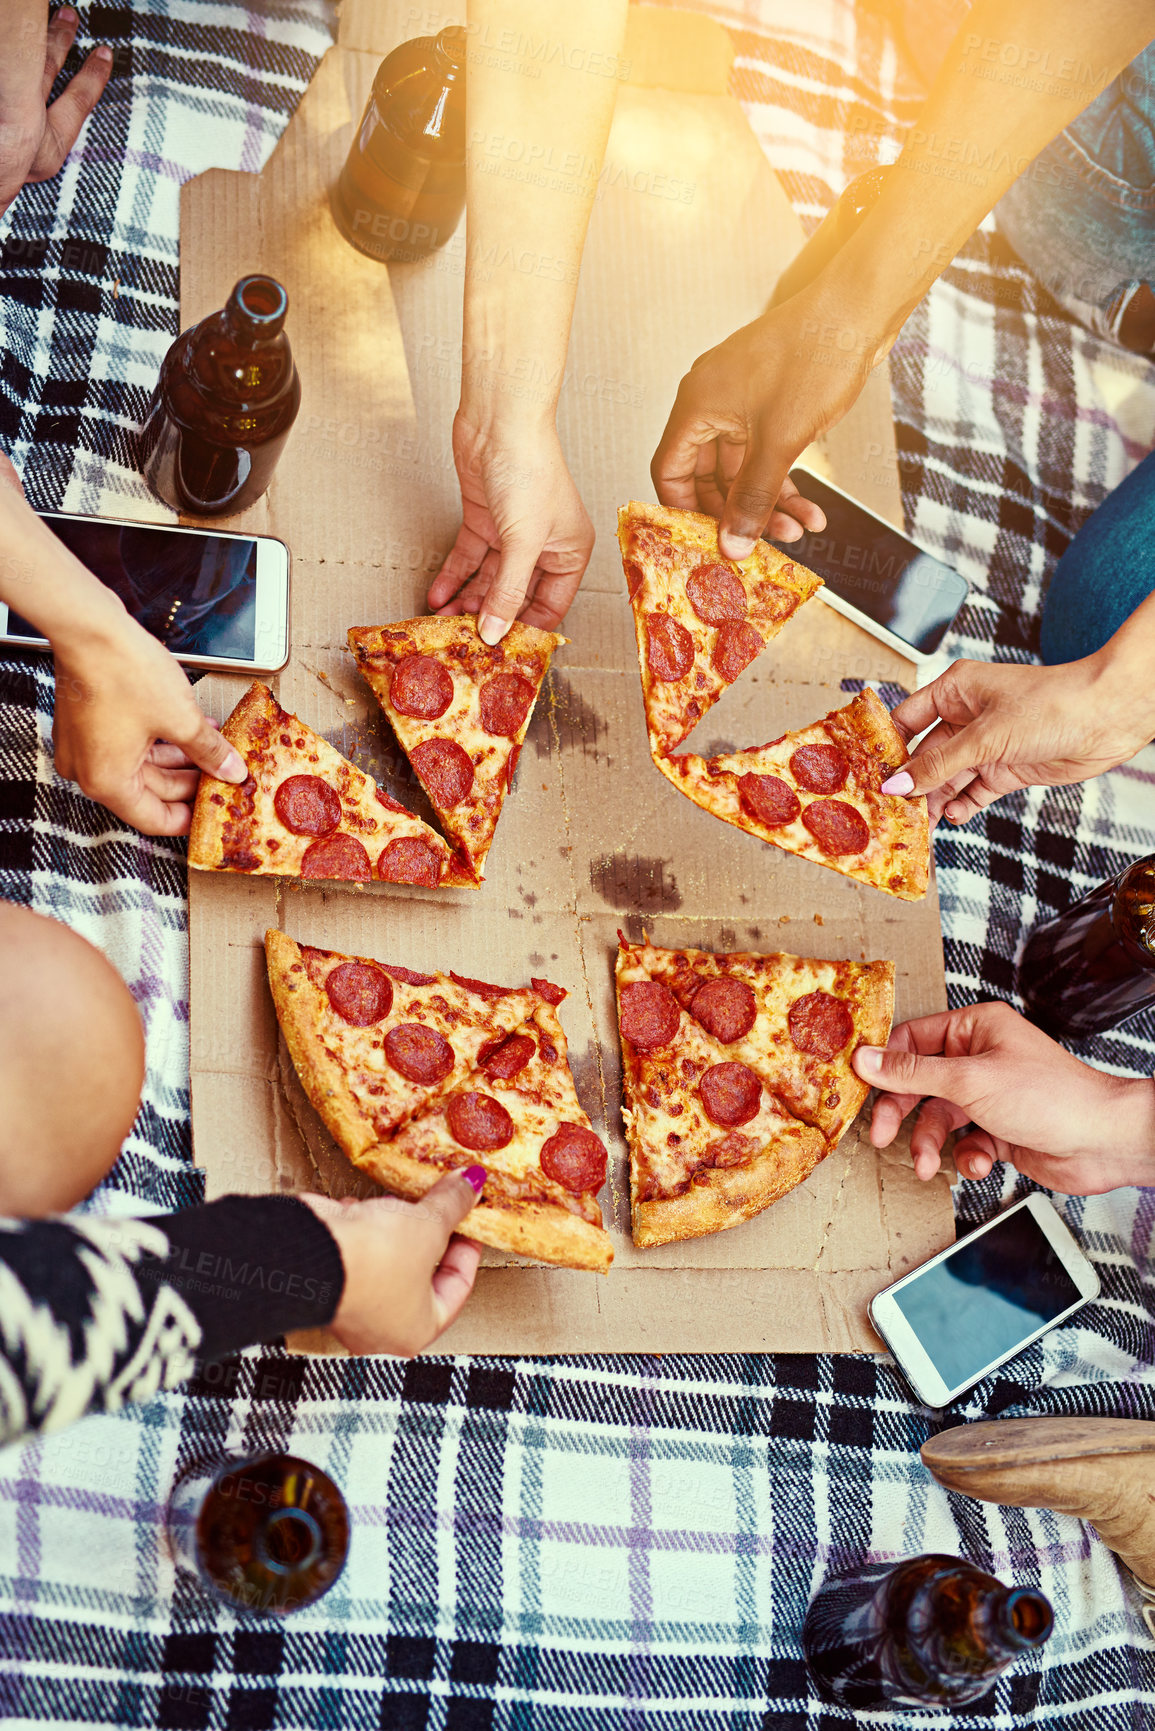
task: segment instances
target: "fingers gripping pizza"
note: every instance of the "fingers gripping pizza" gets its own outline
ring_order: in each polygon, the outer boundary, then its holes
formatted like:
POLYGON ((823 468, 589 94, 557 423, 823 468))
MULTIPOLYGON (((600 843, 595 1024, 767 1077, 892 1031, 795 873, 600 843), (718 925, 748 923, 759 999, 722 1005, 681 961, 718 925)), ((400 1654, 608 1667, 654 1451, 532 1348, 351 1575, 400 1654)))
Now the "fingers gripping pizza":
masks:
POLYGON ((797 854, 907 901, 923 898, 929 881, 929 823, 925 799, 882 795, 881 782, 908 760, 907 748, 880 699, 868 686, 846 706, 810 726, 760 747, 706 759, 689 753, 654 759, 657 766, 675 787, 703 809, 779 848, 797 854))
POLYGON ((556 1006, 566 993, 543 979, 524 989, 508 989, 453 974, 429 974, 298 944, 283 932, 271 929, 265 936, 270 986, 281 1030, 306 1095, 346 1157, 386 1188, 405 1197, 418 1198, 445 1173, 479 1163, 486 1167, 487 1183, 469 1219, 468 1234, 480 1242, 565 1266, 606 1272, 614 1254, 595 1197, 605 1178, 606 1152, 576 1096, 556 1006))
POLYGON ((433 616, 377 627, 352 628, 346 635, 359 669, 377 697, 449 837, 478 882, 483 878, 485 861, 551 655, 565 638, 515 622, 497 646, 484 644, 472 616, 442 618, 433 616))
POLYGON ((704 514, 633 502, 619 510, 618 536, 635 625, 646 716, 652 754, 657 758, 675 748, 798 609, 823 583, 819 577, 759 539, 745 561, 724 560, 718 550, 717 521, 704 514))
POLYGON ((805 1180, 843 1135, 869 1092, 850 1068, 853 1051, 861 1043, 886 1044, 893 1008, 893 964, 812 961, 791 956, 666 950, 621 939, 616 969, 635 1244, 649 1246, 726 1229, 756 1215, 805 1180))
POLYGON ((438 833, 394 799, 295 716, 283 710, 267 686, 256 681, 223 725, 222 734, 240 753, 249 768, 249 779, 239 786, 201 775, 189 840, 189 864, 198 869, 308 878, 365 881, 373 879, 424 886, 474 885, 474 876, 438 833))

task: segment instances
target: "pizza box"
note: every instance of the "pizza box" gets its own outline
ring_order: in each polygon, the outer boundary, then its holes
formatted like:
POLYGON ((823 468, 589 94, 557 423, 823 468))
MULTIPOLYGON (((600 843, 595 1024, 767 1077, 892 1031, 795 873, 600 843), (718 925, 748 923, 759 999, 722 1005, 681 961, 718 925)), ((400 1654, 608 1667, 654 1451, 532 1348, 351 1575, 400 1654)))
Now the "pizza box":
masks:
MULTIPOLYGON (((514 984, 543 973, 569 990, 561 1009, 579 1095, 612 1155, 603 1201, 617 1256, 609 1276, 535 1266, 487 1250, 474 1297, 436 1351, 490 1353, 880 1350, 865 1313, 871 1295, 954 1237, 948 1177, 918 1184, 904 1143, 878 1155, 857 1125, 805 1184, 757 1219, 720 1235, 639 1252, 631 1244, 612 967, 618 930, 665 945, 895 960, 900 1019, 946 1007, 936 889, 922 903, 900 903, 812 863, 782 854, 698 811, 658 774, 648 755, 631 617, 614 532, 619 503, 654 497, 647 467, 682 375, 695 356, 756 314, 803 233, 726 85, 732 50, 722 29, 699 15, 636 7, 619 74, 615 118, 585 254, 558 424, 599 539, 536 711, 479 892, 309 883, 190 872, 191 1068, 194 1149, 210 1197, 229 1191, 366 1190, 308 1107, 279 1037, 264 973, 263 932, 272 925, 314 945, 514 984)), ((211 170, 182 189, 182 324, 222 304, 240 274, 266 270, 286 283, 303 396, 299 421, 266 498, 227 525, 280 535, 293 549, 292 662, 272 683, 281 700, 394 793, 428 816, 413 775, 344 646, 347 627, 415 616, 460 518, 449 436, 458 383, 465 232, 424 264, 384 268, 345 245, 326 203, 381 55, 398 41, 454 21, 451 15, 345 0, 340 34, 261 176, 211 170)), ((690 748, 715 752, 775 737, 845 703, 858 680, 913 684, 914 667, 815 600, 790 623, 691 736, 690 748)), ((887 380, 881 368, 854 412, 815 456, 838 481, 892 519, 901 521, 887 380)), ((215 676, 197 689, 222 720, 248 685, 242 678, 215 676)), ((300 1350, 340 1351, 329 1336, 297 1336, 300 1350)))

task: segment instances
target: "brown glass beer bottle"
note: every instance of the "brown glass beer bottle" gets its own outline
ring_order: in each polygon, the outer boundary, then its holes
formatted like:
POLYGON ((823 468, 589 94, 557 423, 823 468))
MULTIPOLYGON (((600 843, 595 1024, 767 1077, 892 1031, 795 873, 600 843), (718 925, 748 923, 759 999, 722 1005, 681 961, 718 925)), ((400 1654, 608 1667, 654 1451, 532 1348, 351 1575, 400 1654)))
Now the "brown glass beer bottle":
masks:
POLYGON ((380 261, 411 262, 423 258, 449 241, 465 205, 465 75, 467 34, 464 28, 453 25, 433 37, 418 38, 401 45, 381 62, 359 129, 331 198, 333 216, 344 237, 362 252, 380 261))
POLYGON ((178 1484, 169 1506, 168 1527, 178 1563, 232 1603, 259 1614, 282 1615, 317 1601, 334 1584, 344 1567, 349 1541, 348 1511, 341 1493, 328 1474, 298 1457, 272 1454, 225 1461, 191 1474, 178 1484))
POLYGON ((820 1696, 849 1708, 951 1706, 978 1700, 1022 1653, 1042 1645, 1053 1631, 1053 1614, 1048 1600, 1035 1589, 1009 1587, 960 1558, 930 1553, 893 1565, 866 1565, 855 1573, 826 1580, 809 1607, 803 1630, 803 1646, 808 1669, 820 1696))
POLYGON ((1113 1028, 1155 1002, 1155 855, 1137 861, 1069 908, 1056 919, 1036 927, 1029 936, 1018 967, 1016 982, 1028 1018, 1054 1038, 1079 1038, 1113 1028))
POLYGON ((289 300, 283 287, 269 276, 252 275, 238 281, 225 307, 183 333, 166 354, 141 436, 142 471, 155 494, 178 511, 203 516, 234 514, 246 508, 265 492, 300 406, 300 382, 283 326, 289 300))

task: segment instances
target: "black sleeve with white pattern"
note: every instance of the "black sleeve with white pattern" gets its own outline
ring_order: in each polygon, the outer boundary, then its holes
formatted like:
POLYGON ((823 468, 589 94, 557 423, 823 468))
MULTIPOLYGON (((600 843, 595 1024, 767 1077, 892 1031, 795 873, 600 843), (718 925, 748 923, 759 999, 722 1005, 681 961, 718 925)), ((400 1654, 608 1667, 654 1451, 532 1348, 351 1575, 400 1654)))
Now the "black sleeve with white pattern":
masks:
POLYGON ((244 1346, 269 1341, 292 1329, 321 1325, 333 1319, 343 1288, 344 1272, 336 1240, 315 1214, 295 1197, 227 1197, 199 1208, 143 1219, 75 1215, 30 1221, 0 1219, 0 1445, 32 1432, 58 1430, 90 1411, 112 1411, 175 1385, 189 1375, 197 1360, 211 1360, 244 1346))

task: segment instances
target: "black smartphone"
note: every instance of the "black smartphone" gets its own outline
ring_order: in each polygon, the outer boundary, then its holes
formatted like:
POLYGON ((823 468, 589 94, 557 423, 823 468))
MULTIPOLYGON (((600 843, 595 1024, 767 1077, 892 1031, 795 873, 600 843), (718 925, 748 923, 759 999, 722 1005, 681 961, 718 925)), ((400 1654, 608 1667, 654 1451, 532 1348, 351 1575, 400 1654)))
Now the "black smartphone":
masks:
POLYGON ((918 1398, 931 1407, 943 1407, 1099 1294, 1099 1276, 1046 1196, 1035 1192, 876 1296, 869 1305, 870 1318, 918 1398))
POLYGON ((902 654, 922 658, 935 654, 968 595, 968 584, 962 576, 832 484, 797 466, 790 475, 802 494, 823 508, 828 526, 820 533, 805 533, 800 541, 772 543, 789 557, 795 557, 823 578, 825 587, 817 593, 823 601, 902 654))
MULTIPOLYGON (((274 672, 285 666, 289 651, 289 550, 280 539, 61 513, 39 513, 45 523, 90 571, 119 595, 129 612, 186 666, 245 672, 274 672)), ((47 642, 16 608, 0 602, 0 642, 27 648, 48 648, 47 642)))

